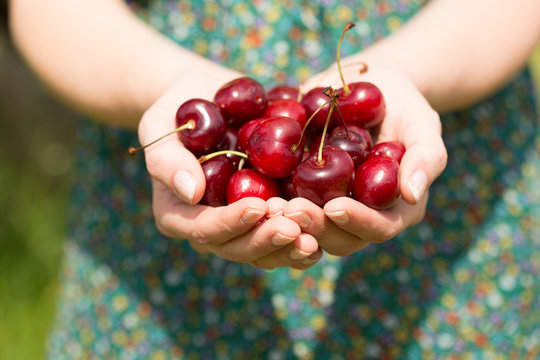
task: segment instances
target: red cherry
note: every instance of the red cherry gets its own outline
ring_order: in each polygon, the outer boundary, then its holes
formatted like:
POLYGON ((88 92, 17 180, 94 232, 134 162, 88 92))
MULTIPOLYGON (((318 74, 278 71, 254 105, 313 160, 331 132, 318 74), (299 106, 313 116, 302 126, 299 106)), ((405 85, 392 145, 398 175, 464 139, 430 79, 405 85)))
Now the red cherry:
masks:
POLYGON ((204 195, 200 202, 203 204, 211 206, 222 206, 227 205, 227 186, 231 177, 236 172, 232 161, 226 156, 222 155, 210 159, 202 163, 201 166, 206 179, 206 186, 204 195))
POLYGON ((227 188, 227 197, 228 205, 245 197, 257 197, 266 200, 272 197, 280 197, 280 188, 277 180, 273 179, 258 172, 252 169, 243 169, 234 173, 230 179, 227 188))
POLYGON ((264 117, 278 116, 282 116, 289 117, 297 121, 302 128, 305 126, 307 120, 305 108, 300 103, 295 100, 289 99, 279 99, 269 104, 264 114, 264 117))
POLYGON ((255 128, 260 122, 264 120, 264 118, 259 118, 248 121, 243 125, 242 125, 238 131, 237 136, 237 150, 244 152, 246 151, 248 139, 255 128))
POLYGON ((374 209, 381 210, 387 209, 394 205, 400 195, 399 170, 399 165, 396 160, 384 155, 370 157, 363 163, 359 167, 356 172, 353 191, 353 198, 362 203, 374 209))
MULTIPOLYGON (((310 90, 302 97, 301 102, 306 111, 306 115, 308 119, 315 113, 308 126, 311 132, 317 132, 323 129, 327 120, 331 105, 329 102, 329 97, 322 92, 326 88, 319 87, 310 90), (317 112, 320 107, 321 109, 317 112), (323 106, 326 102, 327 104, 323 106)), ((329 129, 333 128, 336 123, 336 111, 333 111, 331 121, 329 125, 329 129)))
POLYGON ((186 148, 197 155, 214 151, 219 143, 224 137, 226 130, 225 122, 217 106, 212 102, 202 99, 191 99, 182 104, 178 109, 176 113, 176 126, 179 127, 187 123, 191 120, 195 122, 194 129, 185 129, 178 132, 178 136, 186 148))
POLYGON ((371 148, 369 146, 371 142, 370 137, 368 140, 363 136, 352 130, 347 131, 343 126, 337 126, 332 132, 327 142, 328 145, 333 145, 347 152, 351 157, 354 163, 355 169, 367 158, 371 148))
POLYGON ((266 93, 262 85, 253 79, 247 77, 243 77, 231 81, 222 86, 215 94, 214 101, 220 109, 226 121, 228 127, 238 128, 248 121, 261 116, 267 108, 267 102, 266 93))
POLYGON ((371 149, 369 156, 376 156, 385 155, 390 157, 397 161, 399 165, 406 150, 404 145, 398 141, 389 141, 387 142, 383 142, 376 145, 371 149))
POLYGON ((338 108, 343 118, 347 124, 355 124, 367 128, 371 128, 381 123, 385 114, 385 103, 384 98, 379 88, 373 84, 368 82, 356 82, 348 85, 350 89, 350 93, 346 95, 344 88, 339 89, 338 108))
POLYGON ((285 85, 279 85, 281 86, 276 86, 272 88, 267 91, 267 98, 269 102, 272 102, 281 99, 288 99, 297 100, 299 97, 299 91, 298 87, 294 87, 285 85))
POLYGON ((283 178, 291 175, 302 159, 304 143, 304 139, 298 144, 300 140, 302 129, 295 120, 285 117, 271 117, 260 122, 252 132, 248 140, 246 152, 249 161, 253 167, 262 173, 273 178, 283 178))
POLYGON ((343 196, 348 196, 352 190, 355 170, 353 161, 348 153, 334 146, 328 145, 323 148, 321 155, 321 161, 318 160, 318 154, 314 154, 299 165, 293 175, 293 181, 294 187, 298 196, 303 197, 322 207, 327 202, 335 198, 343 196))

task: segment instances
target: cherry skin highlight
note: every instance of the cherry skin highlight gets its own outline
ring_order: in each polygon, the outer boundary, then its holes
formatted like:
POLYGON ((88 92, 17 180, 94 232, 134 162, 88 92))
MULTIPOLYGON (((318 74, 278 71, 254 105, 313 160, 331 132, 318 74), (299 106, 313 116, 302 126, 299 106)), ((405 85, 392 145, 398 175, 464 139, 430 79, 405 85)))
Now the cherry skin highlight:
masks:
POLYGON ((206 181, 206 186, 204 195, 200 202, 202 204, 210 206, 223 206, 227 205, 227 186, 231 177, 235 173, 235 169, 232 160, 225 155, 221 155, 203 162, 201 165, 206 181))
POLYGON ((397 161, 399 165, 405 152, 405 146, 401 142, 397 141, 389 141, 387 142, 383 142, 376 145, 371 149, 369 156, 376 156, 385 155, 390 157, 397 161))
POLYGON ((277 180, 271 178, 252 169, 243 169, 234 173, 230 179, 227 188, 227 198, 228 204, 230 204, 246 197, 256 197, 267 200, 273 197, 280 197, 280 188, 277 180))
POLYGON ((248 121, 261 116, 266 109, 268 101, 267 102, 266 93, 262 85, 255 80, 247 77, 243 77, 231 81, 223 85, 216 93, 214 99, 214 103, 219 107, 228 127, 238 128, 248 121))
POLYGON ((314 154, 300 164, 293 175, 293 182, 295 190, 298 196, 303 197, 322 207, 329 201, 335 198, 343 196, 348 196, 352 190, 355 172, 354 163, 348 153, 334 146, 328 145, 323 147, 322 152, 322 158, 320 162, 318 160, 318 154, 314 154))
POLYGON ((252 166, 260 172, 273 178, 283 178, 292 175, 292 174, 302 159, 304 143, 304 139, 296 146, 300 140, 302 129, 295 120, 285 117, 271 117, 260 122, 252 132, 248 140, 246 152, 248 159, 252 166))
POLYGON ((400 170, 397 161, 385 155, 368 157, 365 162, 360 165, 356 172, 355 176, 353 192, 353 198, 369 207, 379 210, 383 210, 388 209, 396 203, 400 195, 400 187, 399 176, 400 170))
POLYGON ((193 130, 187 129, 178 132, 178 136, 180 140, 186 148, 196 155, 200 155, 206 153, 214 151, 222 140, 225 134, 226 130, 225 122, 218 107, 212 102, 202 99, 191 99, 182 104, 177 110, 175 119, 177 128, 191 120, 195 122, 195 126, 193 130))
POLYGON ((378 87, 371 83, 367 82, 356 82, 348 85, 351 91, 348 95, 343 88, 339 89, 338 107, 343 118, 347 124, 354 124, 368 128, 375 127, 381 123, 385 115, 385 101, 383 95, 378 87))

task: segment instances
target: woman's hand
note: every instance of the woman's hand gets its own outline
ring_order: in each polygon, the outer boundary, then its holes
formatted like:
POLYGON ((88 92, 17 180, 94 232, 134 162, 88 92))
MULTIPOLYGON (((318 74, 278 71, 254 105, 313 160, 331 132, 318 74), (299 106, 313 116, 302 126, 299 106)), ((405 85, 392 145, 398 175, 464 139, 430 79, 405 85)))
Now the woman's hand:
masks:
MULTIPOLYGON (((245 198, 228 206, 212 207, 197 204, 204 194, 205 186, 205 178, 199 163, 193 154, 185 148, 174 134, 145 149, 145 158, 148 171, 152 177, 153 193, 153 207, 156 224, 160 232, 169 237, 188 240, 195 250, 202 253, 211 253, 231 261, 247 263, 266 269, 284 266, 306 269, 322 256, 317 243, 311 235, 302 233, 297 223, 277 213, 271 211, 275 206, 270 207, 267 202, 257 198, 245 198)), ((175 129, 175 114, 178 107, 185 101, 192 98, 204 98, 210 101, 220 85, 241 75, 226 69, 222 71, 204 72, 212 76, 202 76, 196 73, 181 76, 164 95, 146 111, 139 125, 139 136, 141 144, 146 144, 175 129)))
MULTIPOLYGON (((439 117, 415 86, 405 75, 390 68, 385 68, 369 63, 368 72, 361 74, 362 65, 357 59, 351 58, 343 62, 344 76, 347 82, 365 81, 372 82, 380 88, 386 100, 386 115, 382 123, 375 131, 374 143, 392 140, 401 141, 407 147, 400 166, 400 181, 401 197, 391 209, 380 211, 374 210, 350 198, 343 197, 331 200, 321 209, 305 199, 294 199, 284 207, 283 212, 288 218, 296 220, 303 230, 317 238, 321 247, 331 254, 344 256, 359 250, 371 243, 380 243, 390 239, 408 227, 421 221, 424 215, 428 197, 428 189, 431 184, 442 172, 446 165, 447 155, 441 136, 441 125, 439 117)), ((304 90, 319 86, 332 86, 339 89, 342 85, 336 66, 314 77, 304 84, 304 90)))

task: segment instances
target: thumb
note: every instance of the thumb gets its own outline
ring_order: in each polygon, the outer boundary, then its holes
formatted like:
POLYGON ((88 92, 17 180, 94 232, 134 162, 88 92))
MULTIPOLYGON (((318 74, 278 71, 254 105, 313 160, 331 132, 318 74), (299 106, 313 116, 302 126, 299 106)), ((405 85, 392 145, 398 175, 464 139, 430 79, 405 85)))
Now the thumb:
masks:
MULTIPOLYGON (((201 167, 196 157, 188 150, 183 145, 176 134, 170 134, 156 143, 149 146, 144 150, 147 170, 152 177, 166 186, 172 191, 183 201, 190 204, 198 203, 204 194, 205 188, 205 177, 201 167)), ((170 132, 170 128, 161 122, 146 118, 144 115, 139 126, 139 136, 142 145, 148 144, 152 141, 170 132)))
POLYGON ((401 161, 400 168, 401 173, 400 178, 402 198, 408 203, 413 205, 420 201, 424 194, 432 183, 442 172, 446 166, 447 160, 447 153, 442 139, 438 133, 436 137, 432 134, 431 138, 423 136, 416 141, 405 143, 406 151, 401 161))

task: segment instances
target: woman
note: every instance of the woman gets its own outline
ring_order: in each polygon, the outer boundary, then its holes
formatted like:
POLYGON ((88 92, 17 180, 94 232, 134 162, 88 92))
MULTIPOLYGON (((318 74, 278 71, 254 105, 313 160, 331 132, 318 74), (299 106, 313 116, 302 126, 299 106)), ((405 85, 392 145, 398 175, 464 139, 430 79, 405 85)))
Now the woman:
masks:
POLYGON ((97 122, 82 121, 59 310, 50 345, 50 357, 157 358, 401 358, 506 355, 512 357, 535 356, 539 328, 532 306, 539 292, 533 276, 538 270, 539 195, 535 181, 540 162, 535 151, 538 126, 530 80, 522 68, 540 36, 540 3, 533 0, 468 2, 461 0, 358 2, 335 3, 203 1, 195 3, 161 0, 133 2, 130 9, 121 1, 18 0, 10 2, 11 33, 30 66, 61 98, 97 122), (211 99, 222 83, 246 74, 269 86, 284 82, 302 85, 302 89, 340 84, 333 51, 345 22, 355 21, 357 31, 347 35, 343 48, 346 81, 368 80, 380 87, 387 101, 387 113, 378 139, 399 139, 408 148, 401 166, 401 200, 390 212, 375 212, 346 197, 333 200, 320 209, 305 199, 264 201, 250 198, 220 209, 195 206, 205 190, 200 164, 173 137, 145 151, 145 162, 126 158, 124 150, 135 142, 135 128, 143 145, 173 129, 173 113, 184 100, 195 97, 211 99), (367 62, 369 71, 360 75, 356 63, 367 62), (256 225, 263 216, 271 217, 262 225, 256 225), (151 192, 145 165, 151 177, 151 192), (269 273, 259 269, 279 268, 269 273))

